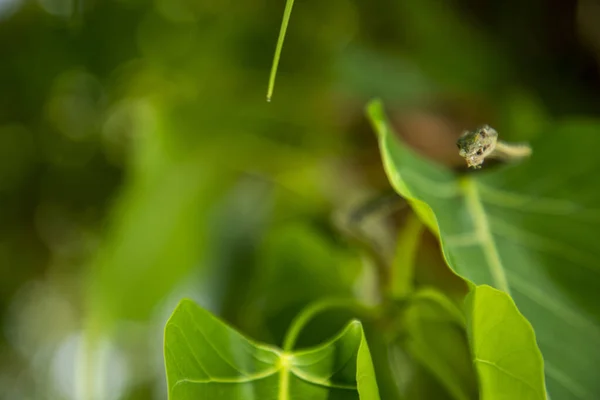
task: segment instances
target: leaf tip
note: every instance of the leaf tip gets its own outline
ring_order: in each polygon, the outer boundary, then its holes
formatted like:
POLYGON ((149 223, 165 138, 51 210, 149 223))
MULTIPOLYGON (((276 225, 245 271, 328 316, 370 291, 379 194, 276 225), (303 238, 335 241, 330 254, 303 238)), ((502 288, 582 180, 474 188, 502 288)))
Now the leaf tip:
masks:
POLYGON ((192 299, 188 298, 182 298, 179 302, 177 306, 176 305, 176 310, 183 307, 188 306, 197 306, 195 302, 192 299))
POLYGON ((379 119, 381 118, 381 116, 383 109, 383 103, 380 98, 375 98, 371 100, 367 104, 366 108, 367 114, 372 120, 379 119))
POLYGON ((360 320, 356 319, 354 319, 350 321, 349 325, 352 327, 361 327, 362 329, 362 324, 360 320))
POLYGON ((341 333, 340 336, 345 336, 343 335, 350 334, 354 335, 357 334, 362 335, 363 333, 363 327, 362 323, 358 320, 356 319, 352 319, 346 326, 341 333))
POLYGON ((188 298, 184 298, 179 301, 179 302, 171 314, 165 326, 165 329, 169 324, 179 312, 187 308, 198 308, 198 305, 192 300, 188 298))
POLYGON ((370 100, 366 107, 366 113, 369 120, 375 132, 379 136, 383 136, 385 131, 386 119, 383 107, 383 102, 378 98, 370 100))

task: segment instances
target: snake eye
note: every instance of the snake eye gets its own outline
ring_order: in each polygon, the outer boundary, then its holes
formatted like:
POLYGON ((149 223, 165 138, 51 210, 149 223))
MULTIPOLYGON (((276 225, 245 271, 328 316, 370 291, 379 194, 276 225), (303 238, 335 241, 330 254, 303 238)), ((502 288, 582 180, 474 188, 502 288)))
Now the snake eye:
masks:
POLYGON ((482 151, 480 148, 478 151, 477 149, 476 155, 481 156, 482 155, 482 151))

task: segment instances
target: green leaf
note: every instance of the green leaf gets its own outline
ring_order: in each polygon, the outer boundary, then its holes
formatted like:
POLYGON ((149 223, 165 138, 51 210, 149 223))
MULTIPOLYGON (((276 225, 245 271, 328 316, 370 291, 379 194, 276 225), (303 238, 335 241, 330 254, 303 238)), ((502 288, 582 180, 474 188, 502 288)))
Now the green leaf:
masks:
POLYGON ((534 327, 544 359, 548 391, 554 399, 595 399, 600 397, 600 385, 594 365, 600 357, 600 314, 597 305, 597 293, 600 286, 600 248, 596 240, 600 225, 600 210, 594 209, 600 201, 600 187, 594 183, 600 175, 600 158, 595 154, 600 145, 600 122, 574 121, 557 126, 532 144, 533 154, 530 159, 520 164, 460 176, 415 154, 396 138, 386 119, 380 102, 372 102, 367 110, 378 133, 383 161, 389 178, 396 190, 410 201, 425 220, 439 230, 443 252, 449 266, 461 276, 478 285, 487 284, 504 291, 512 296, 519 309, 534 327))
POLYGON ((280 57, 286 33, 294 2, 294 0, 287 0, 285 8, 282 22, 275 52, 271 71, 269 80, 267 96, 267 101, 271 101, 272 96, 274 88, 276 75, 278 67, 280 57))
POLYGON ((252 342, 189 300, 182 300, 165 327, 165 359, 170 400, 259 399, 296 400, 305 399, 359 399, 378 400, 379 396, 370 354, 360 321, 353 321, 336 337, 321 346, 301 351, 286 352, 271 346, 252 342))
POLYGON ((530 324, 520 313, 509 295, 483 284, 473 288, 466 300, 468 330, 473 358, 480 380, 480 398, 485 399, 506 399, 533 400, 546 399, 543 370, 543 360, 535 340, 535 335, 530 324))

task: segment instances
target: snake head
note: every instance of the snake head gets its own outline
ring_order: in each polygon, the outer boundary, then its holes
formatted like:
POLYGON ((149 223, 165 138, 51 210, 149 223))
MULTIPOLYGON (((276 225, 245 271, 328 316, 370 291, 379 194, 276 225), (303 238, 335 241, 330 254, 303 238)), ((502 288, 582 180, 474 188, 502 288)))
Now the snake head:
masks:
POLYGON ((480 168, 486 157, 490 155, 494 150, 497 142, 498 134, 494 129, 487 125, 485 125, 473 131, 465 131, 457 141, 457 145, 459 149, 459 155, 466 160, 468 167, 480 168))

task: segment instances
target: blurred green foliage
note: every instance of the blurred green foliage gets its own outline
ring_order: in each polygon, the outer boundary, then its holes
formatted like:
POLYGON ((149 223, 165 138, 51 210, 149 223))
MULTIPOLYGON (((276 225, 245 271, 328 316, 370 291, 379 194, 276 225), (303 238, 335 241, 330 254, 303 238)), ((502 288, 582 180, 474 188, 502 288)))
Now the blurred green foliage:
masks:
MULTIPOLYGON (((0 377, 0 399, 164 399, 167 392, 162 351, 163 325, 181 298, 188 296, 253 339, 281 346, 292 319, 307 305, 328 296, 358 298, 373 305, 386 299, 385 270, 397 260, 397 231, 404 226, 409 209, 371 218, 365 233, 343 223, 356 204, 389 189, 373 134, 362 112, 367 100, 375 96, 385 99, 400 134, 421 153, 457 168, 463 165, 454 150, 455 135, 480 123, 491 123, 505 139, 528 140, 544 136, 558 116, 580 114, 596 118, 600 96, 593 36, 577 37, 581 22, 572 2, 498 2, 412 0, 361 2, 342 0, 296 2, 282 57, 272 103, 264 101, 270 67, 284 7, 284 1, 132 0, 0 0, 0 377)), ((409 332, 364 321, 382 398, 451 398, 456 392, 405 348, 409 332), (372 334, 389 331, 392 338, 372 334)), ((413 260, 415 268, 409 288, 433 287, 460 304, 467 288, 446 266, 432 234, 425 232, 413 260)), ((353 312, 330 311, 315 318, 298 339, 299 347, 321 344, 343 328, 353 312)), ((473 377, 468 370, 461 378, 469 394, 473 377)), ((403 323, 417 330, 421 326, 413 320, 403 323)))

